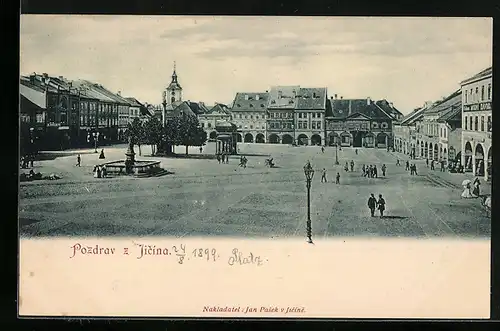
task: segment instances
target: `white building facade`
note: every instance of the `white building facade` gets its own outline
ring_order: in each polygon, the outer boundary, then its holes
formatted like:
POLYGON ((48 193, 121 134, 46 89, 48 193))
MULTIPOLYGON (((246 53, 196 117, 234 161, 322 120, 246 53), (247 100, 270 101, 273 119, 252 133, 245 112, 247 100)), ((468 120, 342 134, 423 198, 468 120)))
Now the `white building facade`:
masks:
POLYGON ((492 140, 492 69, 491 67, 461 82, 462 96, 462 142, 461 161, 466 172, 472 172, 474 176, 482 177, 486 180, 491 179, 492 140))

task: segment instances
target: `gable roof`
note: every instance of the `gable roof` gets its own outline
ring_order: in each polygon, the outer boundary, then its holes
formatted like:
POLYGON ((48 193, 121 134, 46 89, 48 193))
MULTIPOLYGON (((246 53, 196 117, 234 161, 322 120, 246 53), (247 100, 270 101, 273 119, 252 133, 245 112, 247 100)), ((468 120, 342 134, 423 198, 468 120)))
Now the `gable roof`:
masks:
POLYGON ((217 114, 224 115, 230 115, 231 113, 229 109, 226 105, 222 104, 216 104, 216 105, 212 107, 209 111, 204 114, 209 115, 219 115, 217 114))
POLYGON ((425 115, 437 115, 439 116, 442 112, 447 110, 448 108, 453 106, 455 107, 460 105, 461 107, 461 88, 453 93, 442 100, 439 101, 435 103, 425 111, 425 115))
POLYGON ((461 121, 462 117, 461 119, 462 111, 461 106, 451 106, 447 111, 443 112, 439 118, 436 120, 439 122, 460 121, 461 121))
POLYGON ((269 93, 263 92, 238 92, 235 97, 233 102, 232 111, 265 111, 269 100, 269 93))
POLYGON ((300 86, 277 86, 271 87, 269 94, 269 101, 267 106, 269 110, 275 108, 278 109, 295 109, 297 101, 295 96, 299 94, 300 86))
POLYGON ((23 82, 21 82, 20 85, 20 92, 21 100, 24 98, 30 102, 30 103, 35 105, 40 108, 45 109, 46 109, 46 95, 44 91, 37 87, 27 85, 23 82))
POLYGON ((365 116, 370 119, 393 119, 385 112, 372 101, 368 104, 367 99, 331 99, 329 100, 331 107, 326 115, 326 117, 337 119, 344 119, 354 114, 361 114, 365 116))
POLYGON ((489 68, 485 69, 478 73, 462 81, 460 84, 463 85, 485 77, 493 75, 492 74, 492 67, 490 66, 489 68))
POLYGON ((377 106, 378 106, 391 116, 396 119, 400 119, 404 116, 398 109, 393 106, 393 104, 385 99, 383 99, 375 102, 377 106))
POLYGON ((323 87, 321 88, 300 88, 297 97, 298 101, 297 102, 296 109, 313 110, 323 110, 326 108, 327 92, 327 88, 323 87))
POLYGON ((143 105, 136 99, 132 97, 125 97, 125 99, 129 102, 130 106, 135 107, 142 107, 145 105, 143 105))

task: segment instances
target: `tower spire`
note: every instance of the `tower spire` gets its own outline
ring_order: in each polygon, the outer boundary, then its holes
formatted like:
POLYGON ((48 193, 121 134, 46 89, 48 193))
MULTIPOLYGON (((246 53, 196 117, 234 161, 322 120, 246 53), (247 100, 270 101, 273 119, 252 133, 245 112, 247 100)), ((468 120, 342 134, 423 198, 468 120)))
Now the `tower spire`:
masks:
POLYGON ((176 62, 174 59, 174 63, 173 70, 174 76, 176 73, 176 62))

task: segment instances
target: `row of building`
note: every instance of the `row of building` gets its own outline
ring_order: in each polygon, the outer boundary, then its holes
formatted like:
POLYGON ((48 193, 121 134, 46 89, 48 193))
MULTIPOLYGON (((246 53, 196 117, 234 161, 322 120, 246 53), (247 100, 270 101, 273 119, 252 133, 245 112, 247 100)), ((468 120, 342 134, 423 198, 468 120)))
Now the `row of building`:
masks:
POLYGON ((52 77, 46 74, 34 74, 20 77, 20 117, 21 125, 28 125, 34 140, 39 142, 39 149, 60 149, 91 144, 96 140, 101 144, 113 143, 122 140, 124 132, 129 124, 136 118, 144 120, 154 115, 151 106, 142 103, 132 97, 123 97, 120 92, 113 93, 101 85, 85 80, 68 80, 61 76, 57 77, 52 77))
POLYGON ((491 177, 492 151, 492 68, 490 67, 461 82, 459 89, 443 99, 435 102, 428 102, 422 107, 416 109, 394 125, 394 143, 396 151, 420 158, 438 161, 443 161, 448 165, 452 165, 458 168, 462 167, 467 172, 472 172, 474 176, 482 176, 487 180, 491 177))
POLYGON ((236 138, 240 142, 308 145, 330 145, 339 144, 343 146, 384 148, 393 146, 393 124, 403 117, 402 113, 386 100, 356 99, 345 99, 336 95, 330 97, 326 87, 312 88, 298 86, 275 86, 266 91, 256 92, 240 92, 236 94, 231 105, 217 104, 213 107, 207 107, 202 103, 182 100, 183 89, 179 83, 174 64, 174 70, 171 81, 163 92, 163 105, 157 108, 157 115, 165 123, 170 117, 186 113, 197 116, 201 125, 211 140, 215 140, 217 136, 216 128, 217 122, 226 121, 236 125, 236 138))

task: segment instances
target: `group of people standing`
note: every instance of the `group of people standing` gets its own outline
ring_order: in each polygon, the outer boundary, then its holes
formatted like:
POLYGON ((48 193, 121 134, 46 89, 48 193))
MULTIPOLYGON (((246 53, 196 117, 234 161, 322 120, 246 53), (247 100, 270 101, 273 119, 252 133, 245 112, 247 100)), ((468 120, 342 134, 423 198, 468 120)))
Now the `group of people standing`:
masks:
POLYGON ((245 168, 246 168, 248 160, 245 156, 240 156, 240 161, 239 166, 245 168))
MULTIPOLYGON (((323 168, 322 171, 321 181, 322 183, 325 182, 325 183, 328 182, 327 179, 327 173, 326 168, 323 168)), ((335 183, 338 184, 340 184, 340 174, 338 171, 335 178, 335 183)), ((311 164, 309 163, 308 163, 309 165, 311 164)))
POLYGON ((350 167, 350 171, 353 172, 354 170, 354 162, 352 159, 350 163, 349 163, 346 161, 344 168, 344 169, 347 173, 349 170, 349 165, 350 167))
POLYGON ((478 198, 480 195, 480 184, 481 186, 479 179, 476 177, 472 183, 468 180, 464 181, 465 185, 464 186, 464 190, 461 195, 462 198, 478 198))
POLYGON ((405 165, 405 169, 406 171, 410 171, 410 175, 418 175, 417 171, 417 167, 416 167, 415 163, 409 164, 411 163, 407 160, 405 165))
MULTIPOLYGON (((440 170, 441 172, 445 172, 445 162, 446 161, 442 160, 438 163, 440 163, 440 170)), ((435 161, 433 160, 431 160, 430 166, 431 170, 435 170, 435 161)), ((429 167, 429 159, 426 159, 426 166, 429 167)))
POLYGON ((106 165, 101 165, 103 166, 97 165, 93 168, 94 178, 106 178, 107 176, 107 172, 106 165))
MULTIPOLYGON (((370 166, 363 165, 362 168, 362 175, 363 177, 374 178, 378 178, 378 169, 376 165, 368 165, 370 166)), ((382 175, 385 176, 387 168, 385 164, 383 164, 381 168, 382 172, 382 175)))
POLYGON ((221 161, 224 164, 228 164, 229 162, 229 154, 227 153, 216 154, 216 158, 219 164, 221 164, 221 161))

